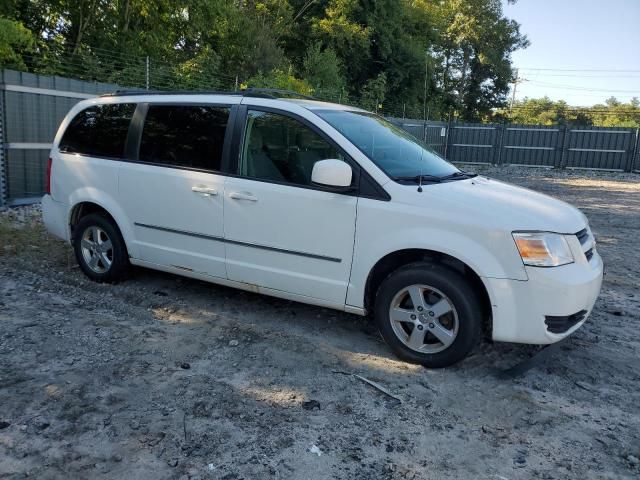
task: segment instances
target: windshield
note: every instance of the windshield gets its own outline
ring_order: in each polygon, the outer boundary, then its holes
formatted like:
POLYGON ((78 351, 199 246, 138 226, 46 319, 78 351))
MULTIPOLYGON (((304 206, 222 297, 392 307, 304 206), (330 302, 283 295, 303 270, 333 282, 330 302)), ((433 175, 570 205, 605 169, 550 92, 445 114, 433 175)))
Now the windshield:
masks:
POLYGON ((367 112, 336 110, 322 110, 314 112, 339 131, 389 176, 396 180, 421 176, 444 177, 460 172, 456 167, 443 159, 417 139, 401 128, 377 115, 367 112))

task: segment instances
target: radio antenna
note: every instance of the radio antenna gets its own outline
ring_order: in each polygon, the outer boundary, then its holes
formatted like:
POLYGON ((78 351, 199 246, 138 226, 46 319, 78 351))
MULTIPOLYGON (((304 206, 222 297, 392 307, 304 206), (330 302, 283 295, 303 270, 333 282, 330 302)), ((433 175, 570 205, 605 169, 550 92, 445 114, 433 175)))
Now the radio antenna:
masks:
MULTIPOLYGON (((420 161, 420 170, 419 183, 417 191, 420 193, 424 192, 423 191, 422 185, 423 171, 423 161, 422 163, 424 153, 424 149, 423 145, 418 142, 416 142, 419 146, 421 150, 420 161)), ((423 127, 423 135, 426 135, 426 121, 423 127)))

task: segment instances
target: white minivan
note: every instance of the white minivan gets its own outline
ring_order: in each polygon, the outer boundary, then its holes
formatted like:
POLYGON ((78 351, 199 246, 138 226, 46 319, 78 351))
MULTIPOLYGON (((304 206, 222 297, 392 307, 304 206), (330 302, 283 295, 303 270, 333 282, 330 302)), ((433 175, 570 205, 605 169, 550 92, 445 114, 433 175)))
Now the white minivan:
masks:
POLYGON ((356 108, 295 97, 273 91, 251 90, 237 93, 161 93, 121 92, 79 102, 62 122, 52 148, 43 203, 44 222, 51 233, 71 243, 82 271, 97 282, 118 282, 132 264, 297 301, 373 317, 384 339, 400 359, 441 368, 463 359, 484 335, 498 341, 543 344, 559 341, 580 327, 591 311, 601 286, 603 266, 586 218, 578 209, 545 195, 459 170, 400 128, 374 114, 356 108))

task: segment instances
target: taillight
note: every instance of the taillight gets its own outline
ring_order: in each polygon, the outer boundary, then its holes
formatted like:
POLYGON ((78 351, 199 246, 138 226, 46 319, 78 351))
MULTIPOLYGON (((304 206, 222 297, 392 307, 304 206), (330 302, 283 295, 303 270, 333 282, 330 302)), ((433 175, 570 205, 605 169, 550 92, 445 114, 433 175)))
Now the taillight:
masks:
POLYGON ((51 179, 52 163, 52 159, 50 156, 48 159, 46 171, 46 193, 50 195, 51 193, 51 179))

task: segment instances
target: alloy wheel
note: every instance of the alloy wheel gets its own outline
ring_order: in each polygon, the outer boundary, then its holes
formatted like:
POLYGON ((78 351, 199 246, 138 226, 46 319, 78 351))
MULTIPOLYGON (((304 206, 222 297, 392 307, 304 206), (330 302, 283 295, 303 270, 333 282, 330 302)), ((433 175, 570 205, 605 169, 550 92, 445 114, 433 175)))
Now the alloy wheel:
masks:
POLYGON ((398 339, 409 348, 420 353, 436 353, 444 350, 452 344, 458 333, 459 324, 458 315, 452 301, 442 291, 427 285, 411 285, 400 290, 392 300, 389 311, 389 318, 393 330, 398 339))
POLYGON ((109 270, 113 261, 113 247, 112 242, 108 235, 102 228, 95 226, 90 226, 84 232, 81 241, 81 249, 84 260, 88 267, 95 273, 102 274, 109 270))

